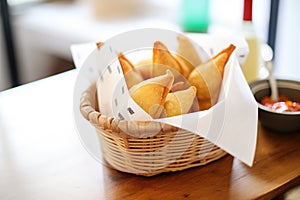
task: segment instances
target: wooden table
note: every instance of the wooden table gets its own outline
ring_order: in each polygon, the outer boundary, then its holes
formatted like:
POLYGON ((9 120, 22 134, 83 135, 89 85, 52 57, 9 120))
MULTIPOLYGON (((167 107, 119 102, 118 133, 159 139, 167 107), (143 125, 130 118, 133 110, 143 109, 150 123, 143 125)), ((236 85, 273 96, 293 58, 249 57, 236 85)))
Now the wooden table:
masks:
POLYGON ((300 133, 284 134, 273 133, 258 127, 258 142, 254 166, 251 168, 229 155, 217 161, 204 166, 191 169, 180 172, 163 174, 149 178, 123 173, 110 168, 103 164, 97 162, 83 147, 75 130, 72 113, 72 95, 77 69, 68 72, 5 91, 0 94, 0 199, 20 199, 24 200, 31 199, 74 199, 177 199, 270 199, 280 194, 290 188, 300 183, 300 133))

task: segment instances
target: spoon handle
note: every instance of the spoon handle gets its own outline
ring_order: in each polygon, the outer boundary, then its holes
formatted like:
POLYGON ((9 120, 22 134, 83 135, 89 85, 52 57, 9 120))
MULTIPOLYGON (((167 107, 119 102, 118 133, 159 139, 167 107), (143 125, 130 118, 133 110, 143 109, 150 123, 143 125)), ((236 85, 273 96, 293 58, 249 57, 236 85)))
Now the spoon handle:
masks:
MULTIPOLYGON (((269 78, 271 90, 271 98, 275 101, 277 101, 279 99, 278 90, 276 79, 274 77, 272 72, 270 71, 269 70, 270 74, 269 72, 269 78)), ((270 69, 272 65, 272 61, 268 61, 266 64, 266 65, 270 65, 266 67, 271 70, 273 69, 270 69)))

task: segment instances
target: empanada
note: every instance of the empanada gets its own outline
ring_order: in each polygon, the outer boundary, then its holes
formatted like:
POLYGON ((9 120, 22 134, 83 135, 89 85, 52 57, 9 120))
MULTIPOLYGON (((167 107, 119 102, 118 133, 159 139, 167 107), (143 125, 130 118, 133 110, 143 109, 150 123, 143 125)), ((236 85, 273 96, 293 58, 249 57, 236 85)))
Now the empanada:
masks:
POLYGON ((181 72, 183 76, 187 79, 190 73, 194 70, 196 65, 194 65, 191 63, 185 58, 181 56, 177 55, 174 56, 176 59, 180 64, 182 71, 183 72, 181 72))
POLYGON ((188 85, 186 83, 181 81, 181 82, 174 83, 172 87, 170 92, 175 92, 181 90, 187 89, 186 85, 188 85))
POLYGON ((152 73, 153 73, 153 69, 152 58, 148 59, 146 59, 138 62, 135 66, 136 66, 136 69, 143 77, 145 79, 153 78, 154 77, 152 73))
POLYGON ((164 105, 166 117, 176 116, 178 115, 185 114, 189 112, 193 104, 195 96, 196 96, 196 87, 192 86, 187 89, 178 91, 171 93, 168 94, 164 105))
POLYGON ((234 50, 235 46, 231 44, 230 46, 224 49, 216 55, 206 62, 196 67, 191 73, 188 78, 189 83, 197 88, 197 93, 196 95, 198 100, 199 108, 200 110, 204 110, 208 109, 216 103, 218 99, 221 87, 223 76, 225 66, 230 56, 234 50))
POLYGON ((181 35, 177 37, 178 42, 179 46, 178 47, 177 54, 181 57, 182 57, 190 63, 191 65, 196 66, 200 65, 202 62, 201 58, 200 58, 199 54, 195 48, 193 44, 187 37, 181 35))
POLYGON ((167 95, 169 92, 171 88, 174 81, 174 77, 170 70, 166 70, 168 71, 163 75, 148 79, 143 81, 138 84, 134 85, 129 91, 132 98, 143 110, 149 114, 154 118, 159 118, 163 110, 163 106, 165 102, 167 95))
POLYGON ((156 73, 163 73, 159 71, 160 69, 165 71, 167 68, 177 71, 177 73, 182 74, 182 67, 178 61, 171 53, 168 49, 162 42, 158 41, 157 40, 154 44, 153 49, 153 64, 157 64, 161 65, 161 66, 152 70, 156 73), (164 69, 162 66, 165 66, 164 69))
POLYGON ((125 79, 128 89, 129 89, 134 85, 138 83, 139 83, 144 80, 141 74, 137 71, 132 63, 121 53, 118 54, 118 59, 120 63, 121 67, 122 68, 125 79))

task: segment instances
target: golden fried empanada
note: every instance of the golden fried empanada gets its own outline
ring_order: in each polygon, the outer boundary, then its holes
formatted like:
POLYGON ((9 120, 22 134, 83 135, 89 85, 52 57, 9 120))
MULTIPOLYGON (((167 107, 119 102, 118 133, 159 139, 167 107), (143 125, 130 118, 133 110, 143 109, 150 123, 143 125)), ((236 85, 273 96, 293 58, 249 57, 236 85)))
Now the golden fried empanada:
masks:
POLYGON ((182 72, 181 72, 184 77, 187 78, 188 78, 189 74, 194 70, 196 65, 194 65, 188 61, 188 60, 181 56, 177 55, 173 56, 175 57, 178 62, 179 62, 182 69, 182 72))
POLYGON ((121 65, 125 79, 128 89, 129 89, 134 85, 138 83, 139 83, 144 80, 141 74, 137 71, 132 63, 121 53, 118 54, 118 59, 121 65))
POLYGON ((197 88, 197 93, 196 95, 198 100, 199 108, 200 110, 204 110, 208 109, 216 103, 218 99, 221 87, 223 76, 225 66, 230 56, 234 50, 235 46, 231 44, 230 46, 224 49, 208 61, 196 67, 191 73, 188 78, 189 83, 197 88))
POLYGON ((154 64, 158 64, 166 66, 168 68, 174 69, 175 70, 179 73, 182 73, 182 68, 180 64, 177 60, 171 53, 168 49, 162 42, 158 41, 157 40, 154 44, 153 51, 153 62, 154 64))
POLYGON ((154 118, 159 118, 163 110, 163 106, 165 102, 166 97, 170 90, 174 81, 174 77, 170 70, 166 70, 168 71, 163 75, 145 80, 136 85, 133 86, 129 91, 132 98, 143 110, 149 114, 154 118))
POLYGON ((189 89, 174 92, 167 95, 166 101, 164 105, 166 116, 167 117, 175 116, 178 115, 185 114, 189 112, 193 104, 195 96, 196 96, 196 87, 192 86, 188 88, 189 89))
POLYGON ((146 59, 138 62, 135 66, 136 66, 136 70, 142 75, 144 79, 152 78, 153 76, 153 69, 152 58, 148 59, 146 59))
POLYGON ((192 42, 186 37, 182 35, 178 36, 177 38, 179 46, 178 47, 177 54, 184 58, 186 60, 194 66, 197 66, 201 64, 202 62, 201 58, 200 58, 199 54, 195 48, 192 42))
POLYGON ((184 82, 182 81, 180 82, 174 83, 172 87, 170 92, 175 92, 181 90, 183 90, 187 88, 186 85, 188 85, 184 82))
POLYGON ((195 66, 190 63, 187 59, 180 55, 173 55, 163 43, 159 41, 154 42, 153 51, 153 55, 152 60, 146 59, 148 60, 143 60, 137 63, 136 66, 137 72, 138 70, 145 80, 146 79, 161 75, 165 73, 167 69, 171 70, 175 78, 175 82, 180 81, 181 81, 187 78, 190 73, 195 67, 195 66))

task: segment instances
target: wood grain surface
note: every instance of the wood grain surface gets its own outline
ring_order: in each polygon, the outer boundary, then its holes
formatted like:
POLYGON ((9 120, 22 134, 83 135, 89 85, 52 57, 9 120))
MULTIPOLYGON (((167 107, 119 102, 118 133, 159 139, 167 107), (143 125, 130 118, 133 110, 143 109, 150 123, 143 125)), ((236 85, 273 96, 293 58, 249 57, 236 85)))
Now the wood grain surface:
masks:
POLYGON ((279 134, 264 130, 258 123, 258 132, 257 147, 254 164, 251 168, 229 155, 205 166, 193 168, 179 172, 161 174, 150 178, 119 172, 111 168, 104 163, 98 163, 86 150, 82 145, 74 127, 72 112, 72 100, 73 86, 77 71, 72 71, 58 75, 0 93, 0 199, 20 199, 24 200, 31 199, 110 199, 229 199, 270 199, 280 194, 290 188, 300 183, 300 133, 279 134))

